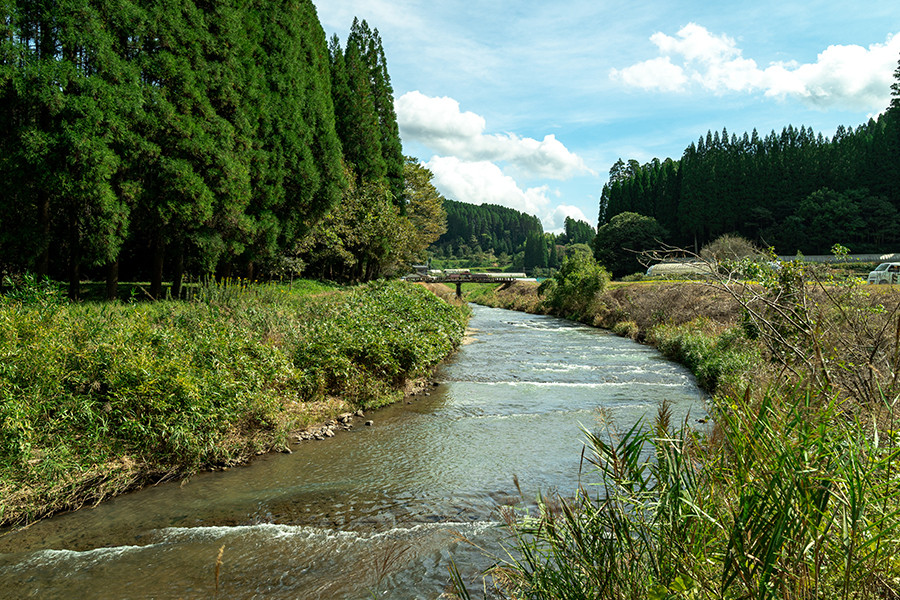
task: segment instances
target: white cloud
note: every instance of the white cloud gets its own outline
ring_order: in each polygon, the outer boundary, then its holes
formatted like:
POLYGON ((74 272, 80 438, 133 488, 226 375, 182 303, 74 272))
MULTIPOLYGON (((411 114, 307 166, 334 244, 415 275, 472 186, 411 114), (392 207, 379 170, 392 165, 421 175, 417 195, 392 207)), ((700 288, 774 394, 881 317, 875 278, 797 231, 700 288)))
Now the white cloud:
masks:
POLYGON ((490 203, 508 207, 531 214, 539 215, 545 212, 550 202, 548 195, 550 191, 546 185, 522 190, 513 178, 504 174, 496 164, 487 161, 467 162, 455 157, 445 157, 435 156, 425 165, 434 175, 433 183, 442 194, 451 199, 474 204, 490 203))
POLYGON ((442 157, 436 156, 424 165, 434 174, 433 184, 445 196, 455 200, 478 205, 486 203, 504 206, 537 216, 541 220, 544 231, 558 234, 564 230, 565 217, 569 217, 593 224, 593 220, 589 219, 579 207, 564 204, 552 205, 551 196, 558 197, 560 193, 545 186, 522 189, 511 176, 505 175, 497 165, 487 161, 467 162, 455 157, 442 157))
POLYGON ((447 97, 436 98, 427 96, 416 90, 403 95, 394 102, 402 138, 424 144, 439 154, 456 157, 463 161, 476 163, 485 162, 503 162, 519 170, 527 177, 537 178, 566 179, 579 174, 593 173, 580 157, 570 151, 552 134, 547 135, 541 140, 520 137, 512 133, 500 134, 485 134, 486 123, 484 118, 474 113, 461 111, 458 101, 447 97))
POLYGON ((576 220, 584 221, 593 225, 593 220, 587 218, 581 209, 575 206, 562 204, 557 206, 542 218, 543 229, 547 232, 558 234, 563 232, 565 227, 565 219, 569 217, 576 220))
POLYGON ((752 59, 744 58, 734 39, 724 35, 714 35, 700 25, 690 23, 677 32, 675 37, 659 32, 650 37, 662 56, 619 69, 611 69, 610 77, 627 85, 648 90, 685 91, 693 83, 716 93, 762 91, 768 97, 793 97, 816 107, 837 107, 868 111, 882 111, 890 102, 890 87, 900 47, 900 35, 889 36, 884 44, 873 44, 866 48, 856 45, 832 45, 819 54, 814 64, 774 63, 763 69, 752 59))
POLYGON ((688 81, 682 68, 672 63, 670 57, 658 57, 620 70, 612 69, 611 78, 620 80, 629 86, 645 89, 655 89, 670 92, 681 91, 688 81))

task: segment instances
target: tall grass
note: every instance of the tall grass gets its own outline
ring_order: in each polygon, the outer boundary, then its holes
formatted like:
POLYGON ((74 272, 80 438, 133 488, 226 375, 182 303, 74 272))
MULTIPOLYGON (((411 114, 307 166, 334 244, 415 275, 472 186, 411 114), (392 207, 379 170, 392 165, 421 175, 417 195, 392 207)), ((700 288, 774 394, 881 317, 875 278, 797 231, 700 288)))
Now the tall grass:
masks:
POLYGON ((811 598, 900 598, 900 571, 898 533, 900 503, 897 436, 867 437, 865 424, 846 420, 839 404, 798 388, 791 394, 767 394, 759 406, 749 406, 747 398, 727 398, 716 437, 703 437, 688 427, 672 428, 665 407, 651 429, 638 424, 620 436, 612 432, 586 432, 591 470, 574 498, 541 498, 538 516, 511 515, 507 523, 514 544, 509 559, 491 571, 498 588, 506 597, 543 599, 702 598, 806 599, 811 598))
POLYGON ((407 378, 420 376, 453 350, 462 338, 466 316, 459 307, 451 307, 420 287, 397 283, 379 283, 340 291, 311 284, 292 286, 218 282, 196 289, 190 302, 69 304, 45 284, 21 286, 0 301, 0 522, 24 522, 45 514, 115 494, 141 482, 185 474, 207 466, 233 464, 261 451, 286 447, 289 432, 323 416, 323 411, 375 406, 395 399, 407 378))
MULTIPOLYGON (((629 297, 633 290, 615 289, 601 297, 596 322, 611 326, 621 322, 621 332, 653 343, 669 357, 688 366, 712 394, 708 408, 715 424, 699 431, 686 422, 674 427, 664 405, 652 424, 639 423, 625 433, 604 429, 586 432, 586 475, 574 495, 540 497, 536 513, 507 512, 510 553, 489 572, 499 596, 508 598, 795 599, 900 598, 900 428, 897 424, 897 404, 900 394, 900 316, 896 299, 861 288, 856 281, 823 279, 800 263, 757 273, 756 283, 738 282, 727 276, 712 285, 690 285, 681 296, 700 299, 694 305, 727 299, 730 308, 711 307, 725 317, 718 322, 647 298, 629 297)), ((665 288, 659 298, 672 298, 673 289, 665 288)))

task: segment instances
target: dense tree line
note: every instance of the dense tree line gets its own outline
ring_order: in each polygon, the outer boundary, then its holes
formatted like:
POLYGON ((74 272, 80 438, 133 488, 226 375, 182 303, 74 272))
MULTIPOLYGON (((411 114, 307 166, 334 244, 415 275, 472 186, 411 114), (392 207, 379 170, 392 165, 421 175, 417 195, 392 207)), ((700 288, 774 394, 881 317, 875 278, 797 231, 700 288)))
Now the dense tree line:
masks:
MULTIPOLYGON (((599 222, 601 227, 623 212, 636 213, 654 218, 669 233, 668 242, 682 247, 697 248, 724 233, 738 233, 765 246, 774 246, 779 253, 790 254, 799 251, 809 254, 827 253, 832 244, 839 242, 858 252, 892 250, 900 240, 900 85, 894 83, 892 106, 883 114, 854 129, 841 126, 830 140, 805 127, 786 126, 782 132, 761 136, 755 131, 738 136, 726 132, 709 132, 686 149, 680 160, 655 160, 643 165, 633 160, 615 162, 601 196, 599 222)), ((900 83, 900 67, 894 75, 900 83)))
POLYGON ((183 273, 256 276, 260 271, 277 271, 332 209, 350 199, 381 197, 368 188, 384 187, 390 205, 405 212, 404 163, 381 39, 364 21, 354 21, 345 51, 328 45, 311 0, 260 2, 188 0, 36 0, 3 2, 0 37, 0 270, 69 278, 73 296, 83 275, 106 276, 111 297, 120 274, 150 279, 152 296, 160 296, 164 271, 178 294, 183 273))
POLYGON ((447 216, 447 231, 432 245, 432 250, 437 256, 456 257, 466 257, 476 252, 492 252, 496 255, 504 254, 511 255, 522 250, 529 235, 543 235, 543 228, 539 219, 535 216, 502 206, 490 204, 475 205, 447 199, 444 205, 447 216))
POLYGON ((510 208, 489 204, 475 205, 449 200, 444 203, 447 215, 446 232, 428 249, 435 258, 461 261, 479 267, 497 267, 544 276, 561 266, 564 258, 577 253, 590 254, 596 230, 588 223, 566 216, 563 233, 544 233, 541 222, 537 217, 510 208))
POLYGON ((574 219, 570 217, 566 217, 564 221, 564 232, 557 237, 556 242, 561 245, 582 244, 591 245, 597 232, 592 225, 586 222, 574 219))

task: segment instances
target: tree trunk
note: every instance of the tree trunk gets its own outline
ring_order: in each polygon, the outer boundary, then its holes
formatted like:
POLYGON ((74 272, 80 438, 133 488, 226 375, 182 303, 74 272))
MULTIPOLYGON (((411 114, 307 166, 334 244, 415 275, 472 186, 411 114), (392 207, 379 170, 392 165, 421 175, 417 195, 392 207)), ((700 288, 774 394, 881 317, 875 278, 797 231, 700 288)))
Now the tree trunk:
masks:
POLYGON ((106 268, 106 299, 109 301, 113 301, 117 300, 118 285, 119 277, 119 260, 108 262, 106 268))
MULTIPOLYGON (((35 266, 36 275, 41 279, 49 275, 50 225, 50 193, 41 185, 37 191, 37 202, 40 236, 40 247, 35 266)), ((47 21, 39 20, 36 44, 41 60, 48 60, 57 56, 56 47, 56 39, 52 27, 47 21)), ((53 119, 47 104, 40 104, 37 108, 37 127, 40 132, 51 132, 53 119)))
POLYGON ((49 274, 49 256, 50 234, 50 203, 49 194, 44 190, 38 191, 38 215, 40 230, 40 250, 37 256, 35 264, 35 271, 38 278, 42 279, 49 274))

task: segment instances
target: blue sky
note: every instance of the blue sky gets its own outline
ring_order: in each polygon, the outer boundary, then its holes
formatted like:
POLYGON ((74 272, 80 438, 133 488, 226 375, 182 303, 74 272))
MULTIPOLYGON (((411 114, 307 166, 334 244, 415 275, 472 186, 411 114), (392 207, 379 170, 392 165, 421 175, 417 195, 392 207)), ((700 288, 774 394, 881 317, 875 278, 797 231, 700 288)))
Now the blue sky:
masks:
POLYGON ((830 137, 838 125, 857 126, 886 108, 900 53, 900 3, 883 0, 681 1, 533 0, 313 0, 327 35, 337 34, 344 44, 355 15, 381 33, 392 83, 405 154, 416 157, 433 171, 436 188, 448 198, 476 204, 492 202, 538 215, 547 231, 558 231, 567 215, 596 224, 600 192, 616 159, 680 158, 684 148, 711 129, 740 135, 755 128, 763 135, 788 125, 809 127, 830 137))

